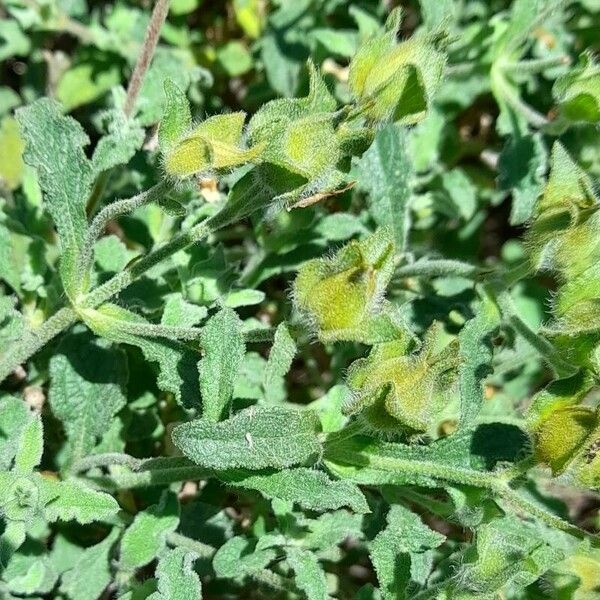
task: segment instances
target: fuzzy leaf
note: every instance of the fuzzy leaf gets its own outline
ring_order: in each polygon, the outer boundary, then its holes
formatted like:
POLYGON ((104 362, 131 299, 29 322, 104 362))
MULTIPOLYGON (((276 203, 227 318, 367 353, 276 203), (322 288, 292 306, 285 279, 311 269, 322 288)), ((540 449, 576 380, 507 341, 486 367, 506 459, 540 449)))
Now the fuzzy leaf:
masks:
POLYGON ((190 129, 192 121, 189 103, 185 94, 171 79, 166 78, 164 82, 164 90, 166 98, 164 112, 160 125, 158 135, 160 148, 164 152, 170 148, 190 129))
POLYGON ((222 477, 232 485, 258 490, 268 498, 275 498, 299 504, 302 508, 318 511, 323 511, 335 509, 347 506, 357 513, 366 513, 370 511, 367 501, 358 487, 351 483, 343 480, 332 480, 324 473, 317 470, 305 468, 295 468, 272 473, 251 475, 233 473, 222 477))
POLYGON ((60 104, 44 97, 29 106, 18 110, 17 116, 26 145, 24 157, 25 162, 37 169, 38 179, 44 194, 45 206, 53 219, 59 235, 61 251, 60 271, 64 287, 68 295, 74 298, 81 289, 85 288, 86 282, 81 280, 78 267, 78 258, 83 246, 87 225, 85 207, 92 183, 92 167, 86 157, 83 149, 89 142, 87 135, 74 119, 62 116, 60 104))
POLYGON ((157 337, 145 337, 136 332, 135 325, 145 325, 149 324, 144 318, 132 312, 113 304, 106 304, 96 309, 87 309, 80 311, 84 322, 97 334, 114 342, 130 344, 140 348, 147 360, 159 363, 159 375, 157 381, 158 386, 165 391, 173 393, 177 401, 188 407, 197 406, 199 393, 197 378, 197 371, 194 353, 186 346, 178 341, 165 339, 157 337))
POLYGON ((277 328, 275 333, 273 345, 271 349, 263 377, 263 387, 265 391, 265 396, 268 402, 278 388, 279 381, 286 375, 290 368, 297 349, 294 341, 284 321, 277 328))
POLYGON ((234 578, 243 577, 260 571, 276 558, 277 554, 274 548, 270 548, 262 550, 255 550, 256 544, 249 540, 241 536, 237 536, 230 539, 218 549, 213 559, 213 567, 217 577, 230 578, 234 578))
POLYGON ((200 379, 200 388, 202 396, 202 418, 213 422, 219 421, 227 411, 233 392, 234 384, 240 368, 245 352, 244 338, 241 329, 242 322, 232 309, 224 308, 208 321, 201 333, 200 342, 204 355, 198 364, 200 379))
POLYGON ((388 226, 392 232, 398 251, 402 251, 406 246, 410 224, 410 213, 412 164, 408 154, 408 141, 406 130, 396 125, 388 125, 378 132, 372 145, 358 162, 358 181, 361 188, 369 194, 368 200, 370 213, 380 226, 388 226))
POLYGON ((152 506, 146 510, 137 514, 133 522, 126 531, 121 541, 119 564, 124 570, 131 570, 142 566, 150 562, 164 549, 166 542, 166 535, 176 529, 179 523, 179 508, 177 499, 174 494, 165 492, 161 498, 159 504, 152 506))
POLYGON ((191 598, 202 600, 202 587, 198 575, 194 570, 193 565, 196 555, 182 548, 175 548, 164 552, 160 556, 157 569, 158 585, 158 591, 150 596, 148 600, 187 600, 191 598))
POLYGON ((62 421, 69 441, 69 463, 88 454, 110 426, 112 418, 127 402, 123 390, 127 378, 127 365, 124 353, 108 346, 84 334, 76 334, 64 338, 50 362, 50 383, 49 399, 53 414, 62 421))
POLYGON ((547 161, 547 154, 539 134, 526 134, 519 137, 510 137, 500 155, 498 164, 499 172, 499 187, 512 193, 512 204, 510 221, 512 225, 518 225, 524 223, 530 219, 533 213, 536 201, 541 191, 542 183, 547 161))
POLYGON ((162 325, 182 327, 193 327, 200 323, 207 315, 207 308, 204 306, 200 306, 187 302, 180 293, 169 296, 165 304, 163 314, 161 320, 162 325))
POLYGON ((26 405, 23 401, 12 396, 6 396, 0 399, 0 471, 8 471, 19 448, 19 440, 31 417, 26 405))
POLYGON ((14 461, 14 468, 15 472, 26 474, 31 473, 36 466, 40 463, 43 451, 44 442, 42 421, 40 415, 36 415, 31 417, 23 428, 20 435, 17 450, 14 461))
POLYGON ((418 554, 442 544, 445 538, 442 534, 432 530, 421 521, 420 517, 402 505, 392 505, 387 516, 387 527, 377 535, 369 546, 371 558, 376 570, 383 597, 395 600, 412 597, 407 593, 407 587, 411 580, 411 564, 414 554, 418 554))
POLYGON ((461 427, 467 428, 473 425, 483 403, 483 380, 491 371, 492 352, 490 339, 493 332, 500 324, 500 316, 494 303, 489 298, 484 297, 479 306, 476 316, 465 325, 459 335, 459 385, 461 401, 460 411, 461 415, 460 421, 461 427))
POLYGON ((100 597, 111 580, 110 556, 112 547, 120 535, 118 529, 114 529, 102 542, 81 551, 73 568, 62 575, 62 582, 59 590, 71 600, 95 600, 100 597))
POLYGON ((116 515, 119 510, 119 506, 115 499, 106 493, 96 491, 76 481, 59 481, 39 476, 38 480, 41 500, 44 505, 44 515, 47 520, 52 522, 58 520, 67 521, 74 520, 81 524, 110 519, 116 515))
POLYGON ((173 431, 172 437, 175 444, 193 462, 206 467, 218 469, 241 468, 258 469, 273 467, 282 469, 312 460, 320 453, 320 443, 317 436, 319 424, 316 413, 284 407, 269 407, 257 408, 251 407, 224 421, 215 424, 203 419, 179 425, 173 431))
POLYGON ((291 547, 286 550, 287 560, 295 573, 295 581, 297 586, 305 593, 307 600, 327 600, 328 596, 325 574, 315 554, 305 549, 295 547, 291 547))

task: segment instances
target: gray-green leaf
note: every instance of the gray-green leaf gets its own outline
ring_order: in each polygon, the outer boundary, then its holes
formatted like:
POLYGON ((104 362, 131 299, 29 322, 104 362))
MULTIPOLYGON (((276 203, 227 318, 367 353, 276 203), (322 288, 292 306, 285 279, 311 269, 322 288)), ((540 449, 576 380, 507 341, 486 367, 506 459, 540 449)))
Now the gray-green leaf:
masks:
POLYGON ((174 531, 179 523, 179 509, 177 499, 174 494, 168 492, 163 495, 159 504, 152 506, 146 510, 137 514, 133 522, 122 537, 119 565, 126 570, 131 570, 147 564, 157 556, 165 547, 167 534, 174 531))
POLYGON ((366 513, 371 511, 363 494, 358 487, 350 482, 342 480, 332 480, 322 471, 306 468, 295 468, 276 472, 269 474, 260 474, 245 476, 232 473, 224 478, 228 483, 245 488, 256 489, 269 498, 274 498, 297 503, 303 508, 318 511, 333 510, 347 505, 356 513, 366 513))
POLYGON ((386 126, 378 132, 372 145, 358 162, 358 181, 360 188, 369 194, 369 210, 379 226, 390 225, 399 252, 405 247, 410 226, 410 214, 409 210, 411 194, 410 179, 412 175, 412 166, 408 153, 409 144, 406 130, 399 126, 391 124, 386 126))
POLYGON ((288 561, 295 573, 295 577, 296 585, 305 593, 307 600, 327 600, 328 596, 327 591, 327 584, 324 572, 315 554, 307 550, 296 547, 290 547, 286 551, 288 561))
POLYGON ((62 116, 60 104, 48 98, 43 98, 26 107, 19 109, 16 113, 26 145, 24 156, 25 162, 37 169, 38 179, 44 193, 45 205, 53 219, 59 235, 61 254, 60 272, 65 290, 69 296, 75 297, 84 284, 78 272, 78 260, 85 238, 87 227, 85 208, 92 181, 92 168, 82 148, 89 143, 89 139, 79 124, 73 118, 62 116))
POLYGON ((317 415, 313 412, 278 406, 259 408, 252 407, 241 412, 228 420, 217 423, 213 423, 203 419, 179 425, 173 431, 172 438, 174 442, 186 456, 199 465, 217 469, 241 468, 258 469, 273 467, 282 469, 316 459, 322 447, 318 438, 319 422, 317 415))
POLYGON ((124 405, 126 401, 123 388, 127 380, 127 367, 126 358, 123 352, 85 334, 75 334, 64 338, 50 362, 50 383, 49 398, 52 411, 63 423, 69 441, 68 464, 77 460, 91 451, 99 440, 109 428, 112 418, 124 405))
POLYGON ((233 393, 234 384, 240 368, 245 352, 244 338, 241 330, 242 322, 232 309, 224 308, 211 318, 203 329, 200 338, 200 342, 204 355, 198 364, 203 411, 203 418, 216 423, 222 418, 228 407, 233 393))

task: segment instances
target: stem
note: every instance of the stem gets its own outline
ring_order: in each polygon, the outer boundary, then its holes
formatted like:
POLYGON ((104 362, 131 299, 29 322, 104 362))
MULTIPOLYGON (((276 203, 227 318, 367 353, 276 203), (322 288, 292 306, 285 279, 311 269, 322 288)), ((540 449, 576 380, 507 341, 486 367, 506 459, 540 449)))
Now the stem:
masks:
POLYGON ((72 325, 77 322, 78 318, 74 310, 69 307, 64 307, 57 312, 40 326, 39 328, 32 331, 28 331, 18 343, 13 344, 9 347, 7 352, 0 361, 0 383, 20 365, 26 361, 58 334, 72 325))
MULTIPOLYGON (((109 475, 89 476, 86 479, 106 491, 115 491, 127 489, 132 489, 164 485, 186 481, 196 481, 214 476, 214 471, 199 466, 182 457, 168 457, 140 460, 128 456, 134 470, 113 470, 109 475)), ((115 465, 127 464, 120 458, 112 462, 108 461, 108 455, 106 455, 106 461, 101 464, 81 465, 86 468, 115 465)), ((80 461, 79 465, 84 461, 80 461)))
POLYGON ((589 534, 548 511, 544 508, 534 503, 510 487, 510 479, 520 475, 518 469, 508 469, 502 472, 482 472, 471 469, 451 466, 429 461, 414 459, 407 459, 357 451, 337 446, 326 449, 326 464, 335 474, 335 463, 339 463, 359 467, 375 468, 390 473, 395 473, 409 476, 428 477, 441 482, 448 482, 460 485, 469 485, 490 490, 496 496, 528 514, 541 520, 550 526, 570 533, 580 538, 588 538, 589 534))
MULTIPOLYGON (((170 0, 157 0, 152 13, 141 49, 128 86, 123 111, 126 117, 131 117, 146 74, 156 49, 161 29, 167 17, 170 0)), ((93 214, 102 197, 110 178, 111 170, 103 172, 98 176, 86 205, 86 211, 88 215, 93 214)))
POLYGON ((537 128, 545 127, 550 121, 543 115, 524 102, 505 79, 503 69, 504 65, 499 65, 494 69, 493 67, 491 77, 492 81, 492 85, 503 99, 516 111, 522 115, 528 123, 537 128))
POLYGON ((71 470, 75 475, 93 468, 113 465, 117 464, 127 466, 135 470, 142 464, 141 460, 126 454, 118 453, 111 453, 93 454, 76 461, 73 465, 71 470))
POLYGON ((524 60, 516 62, 504 63, 503 70, 507 73, 520 75, 521 74, 533 74, 538 73, 550 68, 568 65, 570 61, 569 57, 565 55, 542 59, 538 59, 524 60))
POLYGON ((89 225, 84 244, 82 254, 79 260, 79 273, 87 273, 91 266, 93 258, 93 251, 95 242, 102 234, 109 222, 122 215, 127 214, 140 207, 158 200, 168 191, 172 184, 168 179, 164 179, 153 187, 133 197, 116 201, 103 208, 96 216, 89 225))
POLYGON ((133 264, 127 269, 116 275, 104 284, 100 286, 82 298, 80 304, 81 308, 95 308, 123 290, 141 275, 167 258, 190 245, 203 239, 210 233, 211 229, 205 221, 188 230, 180 233, 172 238, 171 241, 151 252, 133 264))
POLYGON ((560 353, 552 343, 531 329, 519 316, 513 301, 508 292, 502 292, 497 297, 498 306, 511 327, 518 333, 543 356, 559 377, 565 377, 575 374, 578 370, 576 366, 563 359, 560 353))
POLYGON ((404 265, 395 270, 394 277, 396 279, 415 277, 428 277, 449 276, 474 277, 487 271, 470 264, 454 260, 422 260, 411 264, 404 265))
POLYGON ((160 31, 166 19, 169 8, 170 0, 157 0, 153 10, 142 46, 141 51, 139 55, 130 80, 124 105, 124 112, 127 117, 131 116, 144 80, 145 75, 147 71, 155 51, 158 41, 160 35, 160 31))

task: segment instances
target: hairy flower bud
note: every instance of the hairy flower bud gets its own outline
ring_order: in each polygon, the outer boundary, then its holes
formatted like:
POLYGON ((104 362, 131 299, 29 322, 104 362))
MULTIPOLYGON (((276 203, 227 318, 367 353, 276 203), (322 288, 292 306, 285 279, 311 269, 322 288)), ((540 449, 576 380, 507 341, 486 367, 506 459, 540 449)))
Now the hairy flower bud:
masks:
POLYGON ((401 430, 413 432, 425 432, 434 424, 443 406, 442 392, 447 389, 452 382, 458 362, 458 354, 455 341, 436 353, 433 347, 436 327, 428 332, 423 346, 419 352, 407 355, 407 339, 376 345, 367 358, 357 360, 351 365, 348 375, 348 384, 354 395, 353 399, 345 406, 346 414, 361 414, 376 430, 393 433, 401 430))
POLYGON ((331 258, 314 259, 304 264, 299 270, 294 286, 294 298, 296 306, 314 325, 321 341, 348 340, 363 340, 369 337, 377 327, 378 311, 382 306, 384 294, 393 272, 394 264, 394 246, 390 232, 386 228, 382 228, 363 241, 352 241, 340 250, 331 258))
POLYGON ((400 9, 391 12, 387 25, 387 31, 369 39, 360 46, 350 65, 349 82, 351 91, 365 108, 364 112, 370 118, 376 120, 391 120, 407 124, 418 122, 424 117, 434 94, 441 81, 446 58, 435 38, 430 35, 417 35, 406 41, 396 44, 396 36, 400 20, 400 9))

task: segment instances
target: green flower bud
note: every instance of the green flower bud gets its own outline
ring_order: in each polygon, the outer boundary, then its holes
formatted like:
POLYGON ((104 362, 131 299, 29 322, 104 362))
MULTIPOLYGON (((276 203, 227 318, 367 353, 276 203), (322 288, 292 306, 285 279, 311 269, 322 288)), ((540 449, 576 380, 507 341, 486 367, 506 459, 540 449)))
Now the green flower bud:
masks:
POLYGON ((352 241, 340 250, 331 258, 314 259, 304 264, 300 269, 296 278, 293 295, 296 306, 312 323, 318 332, 319 338, 323 341, 348 340, 362 340, 376 326, 373 322, 377 318, 376 313, 382 306, 384 293, 393 273, 394 265, 394 246, 391 234, 386 228, 382 228, 363 241, 352 241))
POLYGON ((438 40, 430 35, 417 35, 405 42, 397 43, 396 36, 400 19, 400 12, 398 8, 391 13, 386 25, 388 30, 384 33, 369 39, 360 46, 350 65, 349 84, 351 91, 365 108, 364 112, 370 118, 376 120, 391 120, 406 124, 416 123, 423 118, 441 81, 446 58, 445 54, 439 48, 438 40))
POLYGON ((242 146, 243 127, 246 113, 239 112, 214 116, 207 119, 198 126, 190 133, 178 141, 174 147, 165 154, 164 161, 165 170, 169 174, 183 177, 206 171, 223 169, 241 165, 258 158, 264 147, 260 145, 245 150, 242 146))
POLYGON ((600 122, 600 66, 593 62, 591 54, 587 52, 581 55, 579 63, 575 68, 571 68, 568 73, 557 79, 552 89, 559 106, 561 116, 569 121, 595 123, 600 122))
POLYGON ((538 202, 530 229, 526 241, 533 264, 537 268, 555 268, 568 280, 581 273, 594 262, 590 257, 600 254, 600 237, 597 233, 598 229, 597 218, 591 218, 597 206, 597 202, 590 179, 569 155, 561 144, 556 142, 552 151, 550 175, 542 196, 538 202))
POLYGON ((583 406, 567 406, 552 411, 548 417, 541 421, 534 432, 535 456, 539 462, 549 465, 555 475, 563 472, 574 458, 594 428, 596 421, 596 414, 590 409, 583 406))
POLYGON ((256 113, 249 122, 248 136, 251 143, 264 146, 262 160, 283 167, 293 173, 301 175, 309 181, 334 168, 340 157, 341 141, 336 134, 335 125, 335 114, 336 102, 327 89, 320 75, 312 63, 309 63, 310 83, 309 96, 298 99, 280 99, 269 102, 256 113))
POLYGON ((407 339, 376 345, 367 358, 357 360, 351 365, 348 375, 348 384, 354 395, 352 401, 347 404, 344 410, 347 414, 361 414, 375 430, 393 433, 400 431, 425 432, 434 425, 444 405, 442 394, 452 383, 458 362, 457 342, 453 342, 437 353, 433 347, 433 340, 436 334, 436 328, 432 328, 427 335, 422 349, 417 353, 407 354, 407 339))

